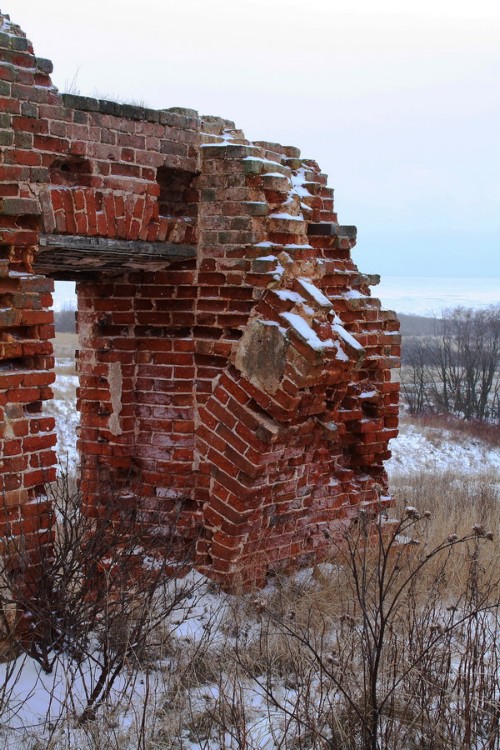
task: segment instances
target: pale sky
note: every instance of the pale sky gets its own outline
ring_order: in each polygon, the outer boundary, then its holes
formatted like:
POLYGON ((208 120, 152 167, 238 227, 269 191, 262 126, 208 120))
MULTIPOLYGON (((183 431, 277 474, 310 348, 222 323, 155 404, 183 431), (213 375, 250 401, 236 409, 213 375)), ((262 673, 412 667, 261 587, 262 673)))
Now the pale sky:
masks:
POLYGON ((412 3, 402 0, 132 0, 87 0, 83 3, 60 0, 1 0, 1 9, 25 30, 39 56, 50 58, 54 64, 53 82, 62 91, 70 87, 77 93, 141 103, 154 108, 182 106, 234 120, 247 136, 300 147, 303 155, 317 160, 335 188, 339 222, 358 226, 358 245, 353 254, 362 271, 395 275, 500 276, 500 2, 496 0, 422 0, 412 3))

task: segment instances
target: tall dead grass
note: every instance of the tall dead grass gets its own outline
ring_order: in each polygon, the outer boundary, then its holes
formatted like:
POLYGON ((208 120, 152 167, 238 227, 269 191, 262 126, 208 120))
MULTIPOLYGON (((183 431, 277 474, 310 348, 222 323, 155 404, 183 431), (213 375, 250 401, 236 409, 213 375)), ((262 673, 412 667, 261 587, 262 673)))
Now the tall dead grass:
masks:
MULTIPOLYGON (((492 531, 497 539, 500 532, 500 477, 493 469, 479 474, 466 474, 458 475, 452 471, 430 472, 416 472, 394 474, 391 483, 391 490, 399 502, 395 510, 400 512, 407 505, 416 505, 424 511, 431 512, 431 520, 428 526, 428 543, 432 545, 437 543, 445 530, 463 537, 475 524, 480 524, 492 531)), ((495 544, 491 549, 492 559, 498 554, 498 549, 495 544)))

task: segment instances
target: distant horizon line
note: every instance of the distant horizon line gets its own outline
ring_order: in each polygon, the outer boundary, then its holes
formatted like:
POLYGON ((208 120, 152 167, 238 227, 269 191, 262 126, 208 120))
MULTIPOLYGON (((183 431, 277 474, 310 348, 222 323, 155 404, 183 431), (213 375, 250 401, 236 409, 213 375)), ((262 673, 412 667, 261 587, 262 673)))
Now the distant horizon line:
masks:
POLYGON ((497 275, 479 275, 463 274, 457 275, 435 274, 424 274, 420 273, 416 274, 412 273, 379 273, 381 278, 388 277, 394 278, 394 277, 417 278, 445 278, 449 279, 453 278, 484 279, 500 279, 500 271, 497 275))

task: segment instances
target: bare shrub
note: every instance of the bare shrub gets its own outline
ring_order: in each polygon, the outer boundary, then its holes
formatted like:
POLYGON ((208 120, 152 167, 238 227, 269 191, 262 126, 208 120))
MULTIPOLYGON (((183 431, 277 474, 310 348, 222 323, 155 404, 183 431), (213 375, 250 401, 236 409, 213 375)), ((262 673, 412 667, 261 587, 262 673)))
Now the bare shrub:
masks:
POLYGON ((473 746, 460 744, 464 735, 476 739, 482 737, 493 747, 497 737, 494 695, 498 695, 497 663, 492 655, 497 646, 498 590, 498 571, 484 564, 484 550, 491 545, 489 530, 478 524, 461 537, 450 532, 436 544, 429 544, 429 517, 410 506, 402 517, 394 523, 363 521, 336 543, 334 561, 307 594, 289 598, 287 586, 280 587, 261 608, 258 635, 252 641, 238 639, 234 653, 239 668, 257 683, 281 720, 282 734, 277 733, 277 746, 284 747, 379 750, 414 747, 461 748, 473 746), (448 588, 449 573, 459 564, 466 571, 464 587, 451 593, 448 588), (280 681, 278 642, 287 642, 287 680, 280 681), (457 701, 461 704, 464 720, 455 716, 457 701), (325 610, 324 599, 335 602, 325 610), (321 615, 313 612, 316 601, 321 615), (307 609, 312 611, 311 617, 304 616, 307 609), (260 646, 257 660, 256 643, 260 646))
MULTIPOLYGON (((66 476, 51 489, 55 518, 54 544, 36 549, 37 579, 32 581, 25 576, 34 552, 26 553, 23 538, 10 540, 0 582, 1 597, 0 608, 4 613, 14 609, 17 614, 16 622, 3 621, 16 648, 35 660, 46 674, 63 673, 66 685, 65 706, 82 726, 98 717, 99 709, 107 704, 113 692, 118 689, 123 707, 140 671, 148 667, 151 649, 158 649, 157 634, 167 639, 166 624, 179 610, 185 619, 194 604, 190 602, 200 584, 192 580, 181 580, 173 576, 170 566, 174 551, 169 539, 152 537, 149 528, 142 528, 135 515, 125 518, 122 511, 118 523, 112 499, 107 512, 94 519, 87 518, 81 513, 79 493, 66 476)), ((179 560, 176 546, 177 565, 186 564, 186 560, 179 560)))
POLYGON ((411 414, 420 414, 430 410, 455 415, 468 420, 488 421, 498 423, 500 419, 500 305, 494 305, 487 308, 476 310, 460 307, 443 312, 443 320, 436 321, 435 336, 419 339, 409 339, 403 347, 404 361, 408 365, 404 370, 402 390, 411 414))

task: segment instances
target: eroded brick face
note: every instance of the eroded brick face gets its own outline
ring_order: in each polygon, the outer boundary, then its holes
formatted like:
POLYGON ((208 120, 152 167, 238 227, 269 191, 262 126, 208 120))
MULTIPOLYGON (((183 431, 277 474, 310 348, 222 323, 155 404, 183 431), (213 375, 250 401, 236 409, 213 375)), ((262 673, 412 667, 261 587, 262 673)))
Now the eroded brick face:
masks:
POLYGON ((377 278, 361 274, 351 259, 356 229, 339 225, 325 174, 314 161, 301 159, 298 149, 265 142, 250 143, 231 122, 179 109, 156 111, 57 93, 50 82, 51 63, 37 58, 21 30, 0 15, 0 149, 0 344, 1 534, 24 537, 27 549, 40 550, 40 536, 50 546, 52 517, 45 488, 55 477, 54 421, 42 415, 42 402, 50 397, 53 376, 51 291, 54 277, 77 280, 79 345, 80 479, 85 513, 95 517, 113 510, 117 518, 138 518, 156 540, 162 536, 190 554, 194 565, 225 585, 263 582, 267 573, 313 562, 327 553, 330 538, 356 517, 360 507, 375 512, 390 502, 383 462, 389 456, 388 441, 397 434, 398 384, 390 379, 400 353, 399 321, 369 294, 377 278))

